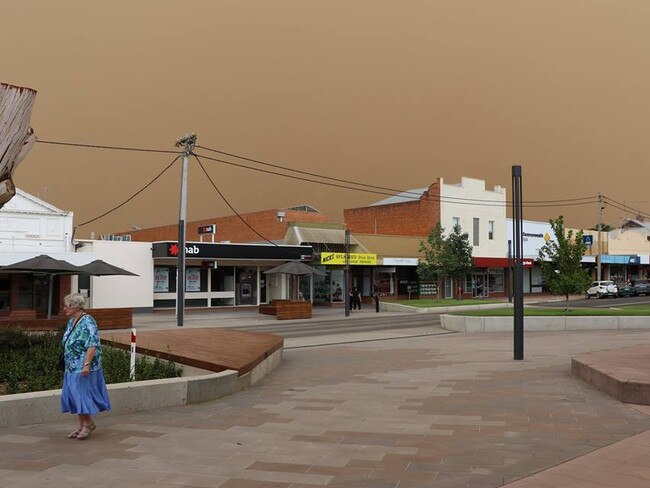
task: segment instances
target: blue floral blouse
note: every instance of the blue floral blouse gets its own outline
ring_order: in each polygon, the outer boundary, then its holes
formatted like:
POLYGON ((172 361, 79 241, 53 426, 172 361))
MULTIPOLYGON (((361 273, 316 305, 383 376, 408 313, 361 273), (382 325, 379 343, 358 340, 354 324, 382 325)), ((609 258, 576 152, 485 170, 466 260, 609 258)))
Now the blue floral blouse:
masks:
POLYGON ((81 373, 86 356, 87 350, 91 347, 95 346, 96 350, 88 370, 93 371, 100 369, 102 356, 98 327, 93 317, 85 313, 79 320, 76 326, 73 327, 74 319, 71 318, 67 323, 62 340, 64 347, 65 369, 65 373, 81 373))

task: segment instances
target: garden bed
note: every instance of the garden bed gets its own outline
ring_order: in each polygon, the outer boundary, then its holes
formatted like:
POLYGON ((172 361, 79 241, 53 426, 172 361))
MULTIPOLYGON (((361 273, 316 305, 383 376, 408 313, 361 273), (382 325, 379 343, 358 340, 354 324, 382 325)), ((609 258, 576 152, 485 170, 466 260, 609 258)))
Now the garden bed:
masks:
MULTIPOLYGON (((64 374, 56 368, 61 349, 61 332, 31 332, 18 329, 0 328, 0 395, 61 389, 64 374)), ((130 365, 130 352, 106 346, 102 346, 103 358, 102 362, 106 383, 120 383, 129 381, 130 365)), ((138 355, 136 362, 136 380, 147 380, 180 377, 183 369, 173 362, 157 358, 153 359, 138 355)))

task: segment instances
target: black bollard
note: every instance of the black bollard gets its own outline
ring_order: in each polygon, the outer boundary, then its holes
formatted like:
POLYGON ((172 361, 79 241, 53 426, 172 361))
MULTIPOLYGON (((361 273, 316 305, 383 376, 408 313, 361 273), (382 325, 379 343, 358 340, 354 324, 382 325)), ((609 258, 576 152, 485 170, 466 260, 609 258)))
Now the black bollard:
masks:
POLYGON ((379 297, 376 293, 375 295, 374 293, 373 298, 375 302, 375 309, 376 313, 379 313, 379 297))

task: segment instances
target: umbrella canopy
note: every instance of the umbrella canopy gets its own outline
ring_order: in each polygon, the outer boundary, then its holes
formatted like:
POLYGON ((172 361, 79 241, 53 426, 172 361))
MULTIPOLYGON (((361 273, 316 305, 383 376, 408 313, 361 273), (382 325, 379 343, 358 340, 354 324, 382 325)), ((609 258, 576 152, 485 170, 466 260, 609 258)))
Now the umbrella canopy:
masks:
POLYGON ((79 268, 76 266, 66 261, 56 259, 46 255, 39 255, 39 256, 5 266, 0 266, 0 271, 26 272, 52 274, 75 274, 79 272, 79 268))
POLYGON ((317 275, 324 276, 326 273, 323 272, 305 264, 300 261, 290 261, 274 268, 264 271, 265 274, 271 274, 282 273, 292 275, 317 275))
POLYGON ((80 269, 76 266, 66 261, 56 259, 46 255, 39 255, 39 256, 5 266, 0 266, 0 271, 41 273, 49 275, 48 299, 47 308, 47 319, 51 318, 52 291, 53 285, 53 276, 56 274, 78 274, 80 269))
POLYGON ((86 274, 94 276, 123 275, 126 276, 140 276, 122 268, 112 265, 101 260, 95 260, 83 266, 76 267, 81 274, 86 274))

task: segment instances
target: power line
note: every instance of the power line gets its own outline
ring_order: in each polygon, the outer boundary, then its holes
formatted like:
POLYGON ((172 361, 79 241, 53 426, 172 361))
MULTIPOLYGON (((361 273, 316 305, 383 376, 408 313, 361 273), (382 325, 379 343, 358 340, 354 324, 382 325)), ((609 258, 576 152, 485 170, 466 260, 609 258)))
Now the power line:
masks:
POLYGON ((114 146, 90 144, 54 141, 42 140, 38 139, 36 143, 55 145, 89 148, 102 149, 126 151, 143 152, 170 154, 183 154, 178 151, 169 150, 155 149, 132 147, 114 146))
POLYGON ((632 214, 637 214, 646 217, 650 218, 650 214, 644 212, 639 209, 635 209, 630 207, 625 204, 604 195, 604 200, 610 200, 608 201, 604 202, 615 208, 624 212, 632 214), (610 202, 615 202, 613 204, 610 202), (617 204, 618 206, 614 205, 617 204))
MULTIPOLYGON (((398 195, 408 200, 416 201, 422 198, 423 194, 409 190, 403 190, 367 184, 350 180, 342 179, 296 169, 212 148, 197 145, 195 146, 213 152, 255 163, 317 178, 383 191, 375 191, 343 185, 339 185, 270 171, 266 173, 329 186, 378 194, 388 196, 394 196, 398 195)), ((37 140, 38 143, 76 147, 113 150, 170 154, 181 154, 179 151, 134 147, 104 145, 42 140, 37 140)), ((595 196, 577 198, 548 200, 532 200, 524 203, 524 207, 532 208, 583 205, 594 203, 595 196)), ((510 206, 511 202, 507 201, 503 202, 496 200, 450 196, 435 198, 435 200, 447 203, 472 202, 467 204, 486 206, 510 206)), ((265 170, 202 155, 206 159, 243 168, 263 172, 265 170)), ((428 195, 429 200, 434 198, 428 195)))
POLYGON ((113 212, 120 208, 132 200, 150 186, 158 179, 180 158, 181 154, 178 154, 172 161, 169 165, 168 165, 157 175, 144 186, 124 201, 118 205, 98 216, 94 218, 79 224, 75 226, 75 228, 83 226, 93 222, 100 219, 113 212))
POLYGON ((621 206, 611 202, 615 201, 605 197, 605 204, 611 207, 626 213, 634 215, 639 215, 643 217, 647 217, 650 218, 650 214, 643 212, 638 209, 632 209, 621 206))
MULTIPOLYGON (((236 167, 268 174, 279 176, 296 180, 314 183, 326 186, 358 191, 389 196, 396 196, 385 191, 357 188, 336 183, 321 181, 254 167, 243 164, 198 154, 203 158, 209 160, 236 167)), ((448 200, 449 197, 435 197, 429 196, 428 198, 432 200, 451 204, 481 206, 506 207, 510 207, 510 202, 507 201, 495 203, 480 203, 483 202, 498 202, 494 200, 468 199, 472 201, 458 201, 448 200)), ((564 201, 556 201, 559 203, 526 203, 523 207, 532 208, 541 208, 548 207, 584 205, 592 204, 597 201, 595 197, 583 197, 588 201, 580 201, 584 198, 566 200, 569 203, 561 203, 564 201)), ((417 202, 422 196, 421 194, 416 197, 403 197, 417 202)), ((193 152, 193 155, 198 155, 193 152)), ((547 202, 554 202, 550 200, 547 202)))
MULTIPOLYGON (((198 145, 195 147, 220 154, 255 163, 275 168, 328 180, 390 192, 391 193, 378 192, 381 194, 395 196, 394 194, 399 194, 405 198, 408 198, 410 194, 414 200, 419 199, 423 194, 410 190, 403 190, 367 184, 350 180, 332 177, 316 173, 296 169, 281 165, 243 156, 236 154, 204 146, 198 145)), ((529 201, 528 204, 553 203, 573 202, 577 201, 590 200, 590 204, 596 196, 585 197, 568 199, 529 201)), ((448 196, 443 197, 453 200, 483 202, 503 203, 498 200, 491 200, 448 196)), ((217 161, 224 162, 222 159, 217 161)), ((239 166, 251 168, 246 166, 239 166)))
POLYGON ((261 234, 256 230, 238 213, 219 189, 214 182, 206 170, 202 163, 197 154, 193 153, 192 154, 198 162, 203 172, 213 187, 221 197, 223 200, 239 219, 251 230, 258 236, 270 243, 278 247, 278 244, 270 240, 261 234))

